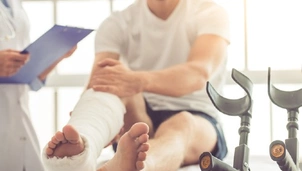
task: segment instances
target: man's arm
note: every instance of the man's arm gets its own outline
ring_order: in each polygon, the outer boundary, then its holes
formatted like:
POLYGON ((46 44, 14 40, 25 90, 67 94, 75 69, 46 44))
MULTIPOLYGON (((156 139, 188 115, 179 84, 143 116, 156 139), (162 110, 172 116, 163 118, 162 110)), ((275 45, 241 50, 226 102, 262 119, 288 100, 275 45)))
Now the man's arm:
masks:
POLYGON ((206 81, 208 81, 211 75, 215 72, 226 56, 228 43, 226 40, 218 36, 212 35, 203 35, 198 37, 192 47, 187 61, 188 62, 157 71, 132 71, 128 69, 115 60, 104 60, 105 56, 111 56, 111 58, 117 59, 119 55, 112 53, 101 53, 97 56, 92 75, 90 84, 95 90, 109 92, 121 96, 129 96, 143 91, 172 96, 182 96, 200 89, 204 88, 206 81))
POLYGON ((144 79, 142 82, 144 83, 143 87, 143 91, 151 92, 164 95, 173 96, 180 96, 188 94, 200 89, 204 88, 204 87, 211 76, 225 59, 227 51, 228 42, 224 39, 218 36, 212 35, 202 35, 196 39, 191 49, 188 59, 186 63, 177 65, 163 70, 151 72, 142 72, 140 77, 144 79))

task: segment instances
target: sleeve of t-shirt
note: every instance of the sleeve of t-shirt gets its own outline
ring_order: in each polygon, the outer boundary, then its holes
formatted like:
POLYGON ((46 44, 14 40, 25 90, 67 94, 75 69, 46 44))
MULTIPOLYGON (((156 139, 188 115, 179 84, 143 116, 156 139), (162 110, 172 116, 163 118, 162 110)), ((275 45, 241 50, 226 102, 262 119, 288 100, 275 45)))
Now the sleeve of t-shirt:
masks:
POLYGON ((228 15, 225 9, 218 5, 213 3, 207 3, 201 13, 199 13, 197 21, 198 21, 197 28, 198 35, 207 34, 213 34, 219 36, 223 38, 229 42, 230 38, 229 20, 228 15))
POLYGON ((123 42, 122 35, 122 29, 119 22, 117 18, 113 16, 110 16, 100 25, 96 32, 95 41, 95 53, 106 52, 111 52, 120 54, 121 50, 122 40, 123 42))

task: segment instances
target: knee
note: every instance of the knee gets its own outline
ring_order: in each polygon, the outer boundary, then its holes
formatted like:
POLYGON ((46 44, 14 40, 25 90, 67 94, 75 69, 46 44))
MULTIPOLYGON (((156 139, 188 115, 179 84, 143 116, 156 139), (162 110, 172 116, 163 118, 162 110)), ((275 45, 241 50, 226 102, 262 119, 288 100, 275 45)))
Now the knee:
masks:
POLYGON ((185 124, 188 125, 186 124, 192 125, 190 124, 194 123, 194 118, 193 114, 190 113, 186 111, 183 111, 179 113, 174 116, 176 120, 181 121, 185 124))
POLYGON ((174 115, 170 118, 164 122, 163 121, 162 126, 166 126, 169 127, 170 130, 172 126, 174 129, 175 130, 180 130, 185 131, 183 130, 188 130, 189 132, 193 130, 195 126, 194 127, 195 123, 194 117, 191 113, 184 111, 181 112, 174 115))

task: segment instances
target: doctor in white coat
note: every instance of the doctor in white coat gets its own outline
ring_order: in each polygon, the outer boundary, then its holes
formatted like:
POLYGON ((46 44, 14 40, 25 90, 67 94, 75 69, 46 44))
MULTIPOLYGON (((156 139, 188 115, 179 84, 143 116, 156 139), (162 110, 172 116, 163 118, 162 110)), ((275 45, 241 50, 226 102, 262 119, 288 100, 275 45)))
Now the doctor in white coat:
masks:
MULTIPOLYGON (((28 97, 28 92, 32 90, 36 91, 42 87, 47 75, 62 59, 71 55, 77 47, 74 47, 71 51, 46 70, 29 85, 19 84, 0 84, 0 171, 43 171, 44 169, 40 161, 41 156, 40 151, 39 142, 29 116, 28 97)), ((5 38, 0 39, 0 77, 14 75, 30 58, 30 54, 21 55, 20 51, 24 49, 30 43, 29 38, 29 23, 25 12, 22 8, 22 3, 18 0, 0 0, 0 23, 10 23, 13 29, 14 29, 15 35, 9 35, 5 38)), ((0 31, 7 29, 5 24, 0 24, 0 31)))

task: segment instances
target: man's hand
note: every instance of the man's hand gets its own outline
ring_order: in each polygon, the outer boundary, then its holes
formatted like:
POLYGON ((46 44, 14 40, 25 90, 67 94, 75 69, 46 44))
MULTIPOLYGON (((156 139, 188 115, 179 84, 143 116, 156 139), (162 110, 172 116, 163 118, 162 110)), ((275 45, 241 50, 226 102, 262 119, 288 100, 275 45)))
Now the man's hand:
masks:
POLYGON ((95 91, 99 91, 111 93, 116 95, 120 97, 126 97, 131 96, 140 92, 142 92, 143 88, 143 82, 141 76, 140 78, 140 74, 130 70, 117 60, 108 58, 109 59, 104 59, 103 61, 98 64, 98 67, 92 75, 90 84, 95 91))
POLYGON ((0 51, 0 76, 3 77, 8 77, 13 75, 17 73, 20 69, 29 59, 29 54, 20 54, 20 51, 18 51, 7 49, 9 50, 4 50, 0 51))

